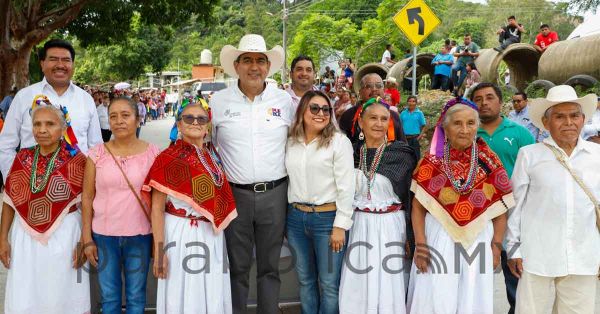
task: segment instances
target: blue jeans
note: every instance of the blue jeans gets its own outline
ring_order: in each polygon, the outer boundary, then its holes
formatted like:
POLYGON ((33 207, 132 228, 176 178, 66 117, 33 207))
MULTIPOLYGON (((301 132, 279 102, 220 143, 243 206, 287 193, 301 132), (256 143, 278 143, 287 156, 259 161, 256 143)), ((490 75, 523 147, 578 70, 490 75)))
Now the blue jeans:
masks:
POLYGON ((432 89, 440 89, 443 91, 447 91, 448 87, 449 77, 439 74, 435 74, 432 80, 432 89))
POLYGON ((102 308, 102 313, 113 314, 121 314, 122 298, 122 273, 124 273, 125 283, 126 309, 127 314, 143 314, 146 302, 146 281, 149 268, 152 240, 152 235, 122 236, 106 236, 93 233, 93 238, 98 250, 98 279, 100 287, 102 308))
POLYGON ((465 79, 467 74, 466 65, 461 64, 457 64, 456 66, 452 68, 452 79, 454 86, 455 89, 459 90, 461 87, 465 79), (460 76, 459 77, 458 72, 460 72, 460 76))
POLYGON ((337 253, 333 252, 329 244, 329 240, 332 230, 336 212, 305 213, 289 205, 287 219, 287 238, 295 259, 295 266, 300 284, 300 296, 303 314, 334 314, 339 312, 338 295, 340 280, 341 270, 345 249, 337 253))

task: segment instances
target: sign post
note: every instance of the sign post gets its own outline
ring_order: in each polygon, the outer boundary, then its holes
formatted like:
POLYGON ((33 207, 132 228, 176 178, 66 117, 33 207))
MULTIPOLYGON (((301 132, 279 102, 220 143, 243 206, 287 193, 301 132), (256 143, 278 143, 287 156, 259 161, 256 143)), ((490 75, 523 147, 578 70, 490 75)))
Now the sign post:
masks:
POLYGON ((442 23, 435 14, 423 0, 411 0, 395 15, 393 19, 396 24, 405 35, 409 41, 413 44, 412 81, 412 94, 416 96, 417 90, 417 79, 416 75, 417 59, 417 47, 442 23))

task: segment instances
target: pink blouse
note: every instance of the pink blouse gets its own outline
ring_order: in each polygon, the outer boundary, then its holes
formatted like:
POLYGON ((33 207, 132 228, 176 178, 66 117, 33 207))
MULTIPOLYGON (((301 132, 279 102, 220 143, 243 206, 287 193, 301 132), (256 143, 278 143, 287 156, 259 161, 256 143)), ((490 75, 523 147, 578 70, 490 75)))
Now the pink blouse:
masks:
MULTIPOLYGON (((103 144, 98 144, 89 150, 89 156, 96 165, 95 196, 93 203, 94 214, 92 222, 92 230, 96 233, 109 236, 126 236, 145 235, 151 233, 151 226, 141 208, 138 201, 129 187, 121 172, 110 155, 105 149, 103 144)), ((160 151, 156 145, 150 143, 146 151, 142 153, 125 157, 115 156, 136 192, 139 193, 149 170, 160 151)))

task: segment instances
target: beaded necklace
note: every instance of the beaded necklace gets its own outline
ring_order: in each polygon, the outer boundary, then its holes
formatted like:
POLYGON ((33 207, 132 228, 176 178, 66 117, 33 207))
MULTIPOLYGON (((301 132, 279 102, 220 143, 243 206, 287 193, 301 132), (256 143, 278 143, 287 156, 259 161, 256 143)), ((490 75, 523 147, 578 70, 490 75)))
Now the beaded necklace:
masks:
POLYGON ((37 174, 38 160, 40 152, 40 147, 38 144, 35 149, 34 158, 32 168, 32 174, 30 178, 30 188, 32 193, 38 193, 44 190, 49 178, 50 174, 54 170, 56 158, 60 150, 61 145, 59 144, 49 161, 40 185, 36 185, 37 181, 37 174))
POLYGON ((378 170, 387 141, 387 138, 377 149, 369 170, 367 167, 367 149, 366 142, 361 146, 360 151, 359 169, 363 171, 364 174, 367 178, 367 189, 368 187, 367 196, 368 200, 371 200, 371 190, 375 177, 377 169, 378 170))
POLYGON ((473 143, 471 150, 471 155, 468 176, 467 174, 467 179, 462 185, 460 179, 456 179, 452 171, 450 164, 450 145, 451 144, 447 143, 444 150, 444 154, 442 162, 442 166, 443 170, 450 181, 455 191, 461 194, 466 194, 470 192, 474 186, 475 180, 476 175, 478 171, 478 148, 476 142, 473 143))
POLYGON ((209 173, 213 181, 217 187, 221 188, 224 182, 224 178, 223 171, 213 151, 209 150, 208 154, 210 157, 211 161, 214 166, 214 171, 204 156, 203 151, 204 150, 194 146, 197 155, 199 159, 205 168, 209 173))

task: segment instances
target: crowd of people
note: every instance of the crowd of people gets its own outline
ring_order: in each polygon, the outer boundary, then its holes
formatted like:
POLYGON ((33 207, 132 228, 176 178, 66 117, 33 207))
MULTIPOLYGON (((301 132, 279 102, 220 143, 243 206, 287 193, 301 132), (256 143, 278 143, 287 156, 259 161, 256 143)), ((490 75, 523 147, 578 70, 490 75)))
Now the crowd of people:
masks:
MULTIPOLYGON (((530 100, 523 93, 513 96, 515 113, 509 118, 501 116, 502 94, 497 85, 486 83, 472 84, 470 98, 458 97, 444 104, 429 146, 422 157, 419 141, 425 136, 426 121, 415 96, 408 97, 405 110, 393 110, 396 95, 384 96, 396 84, 373 73, 362 76, 356 102, 343 86, 332 93, 314 86, 316 68, 310 56, 298 56, 291 63, 291 84, 283 90, 265 80, 285 65, 283 49, 278 45, 269 50, 262 36, 252 34, 243 36, 238 46, 226 45, 220 52, 221 67, 238 82, 212 95, 208 108, 202 102, 186 101, 173 110, 176 122, 168 135, 172 144, 164 150, 135 136, 143 120, 139 103, 152 107, 154 94, 110 97, 106 106, 104 94, 94 97, 71 82, 75 53, 70 43, 60 40, 47 41, 39 55, 44 79, 16 93, 0 136, 0 169, 6 180, 0 232, 0 260, 8 270, 5 300, 5 313, 87 313, 90 309, 89 264, 97 269, 103 313, 121 313, 122 297, 128 313, 142 313, 146 301, 146 280, 149 269, 159 279, 156 294, 157 313, 247 313, 251 265, 256 262, 257 313, 279 314, 279 260, 285 237, 295 259, 302 313, 494 313, 494 269, 503 268, 511 313, 544 313, 553 306, 561 313, 594 313, 597 277, 600 266, 600 177, 590 170, 600 167, 600 155, 597 95, 578 97, 571 86, 552 87, 546 98, 530 100), (112 131, 109 141, 103 141, 103 129, 112 131)), ((463 58, 471 58, 474 48, 457 48, 463 58)))

